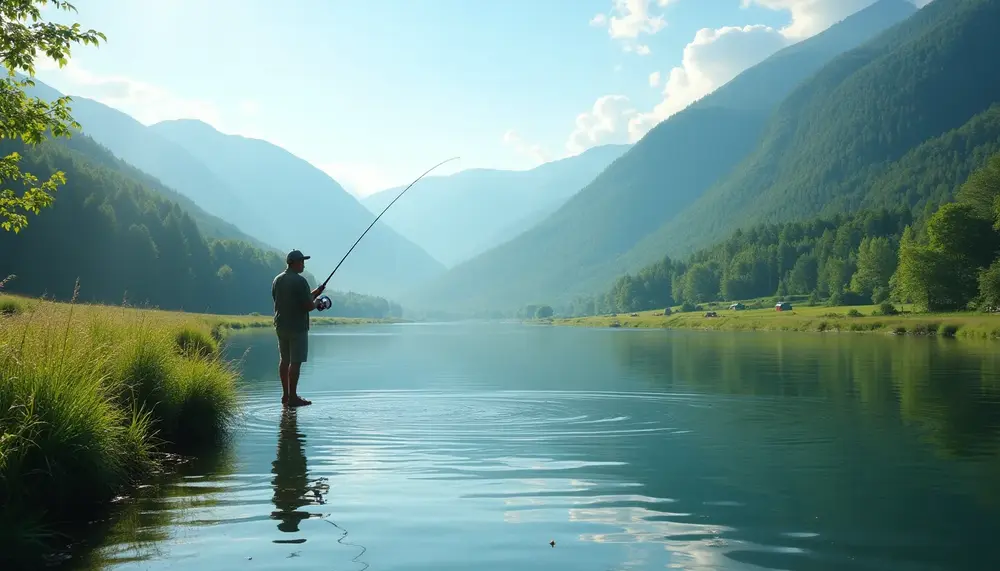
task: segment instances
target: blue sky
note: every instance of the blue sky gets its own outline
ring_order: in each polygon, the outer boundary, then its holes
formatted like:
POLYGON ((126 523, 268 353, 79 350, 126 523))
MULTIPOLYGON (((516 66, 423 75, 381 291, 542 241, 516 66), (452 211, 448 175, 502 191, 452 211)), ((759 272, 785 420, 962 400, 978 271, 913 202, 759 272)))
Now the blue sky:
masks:
POLYGON ((176 0, 153 2, 126 0, 76 0, 77 14, 54 16, 105 32, 109 40, 99 48, 78 46, 68 69, 40 69, 37 77, 63 92, 98 99, 148 123, 177 117, 201 118, 221 131, 268 139, 324 169, 353 192, 363 194, 408 181, 442 159, 457 155, 463 157, 435 174, 476 167, 523 169, 602 143, 632 141, 656 121, 788 43, 811 34, 873 0, 553 0, 490 2, 484 0, 290 1, 284 4, 259 0, 176 0), (669 83, 674 103, 662 106, 669 83), (735 26, 725 37, 712 31, 735 26))

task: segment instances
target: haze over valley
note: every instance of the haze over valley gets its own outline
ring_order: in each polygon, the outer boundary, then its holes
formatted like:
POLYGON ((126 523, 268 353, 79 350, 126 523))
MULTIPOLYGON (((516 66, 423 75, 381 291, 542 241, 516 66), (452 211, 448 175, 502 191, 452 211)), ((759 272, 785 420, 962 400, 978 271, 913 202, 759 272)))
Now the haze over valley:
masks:
MULTIPOLYGON (((423 178, 391 207, 346 259, 333 281, 336 290, 419 315, 513 316, 543 304, 566 316, 731 298, 723 284, 732 279, 756 281, 741 291, 757 296, 776 293, 827 296, 849 289, 861 235, 840 256, 846 265, 832 287, 824 279, 826 253, 814 253, 818 267, 791 291, 786 285, 804 250, 784 261, 766 261, 755 279, 710 250, 764 224, 809 223, 841 225, 834 217, 892 216, 900 222, 884 236, 898 243, 905 225, 921 226, 996 149, 997 80, 986 55, 993 46, 985 27, 996 6, 987 0, 882 0, 781 7, 766 0, 739 18, 760 18, 768 24, 699 29, 670 74, 650 73, 648 84, 663 90, 663 99, 649 112, 639 112, 625 96, 601 96, 589 112, 579 114, 561 155, 512 129, 496 135, 521 161, 519 168, 467 166, 460 137, 447 143, 459 160, 423 178), (665 289, 642 277, 645 293, 618 293, 636 275, 658 273, 665 289), (685 285, 706 270, 699 296, 685 285)), ((153 264, 144 276, 214 274, 219 287, 255 280, 280 267, 280 256, 292 248, 308 250, 310 280, 321 281, 375 218, 419 172, 396 175, 401 183, 385 187, 335 156, 311 161, 266 138, 225 132, 195 115, 141 120, 122 110, 139 104, 108 89, 116 84, 78 68, 43 65, 31 93, 51 102, 65 94, 43 81, 48 77, 68 86, 74 118, 94 144, 53 142, 71 149, 74 159, 116 171, 125 185, 157 202, 166 237, 173 222, 162 213, 168 206, 187 219, 186 252, 203 241, 208 249, 201 270, 153 264), (259 261, 236 274, 221 252, 259 261), (339 171, 350 180, 350 191, 330 173, 339 171), (73 87, 95 92, 94 98, 73 94, 73 87)), ((666 33, 652 3, 640 2, 642 9, 615 4, 618 15, 593 17, 591 28, 606 28, 621 57, 653 62, 638 38, 666 33)), ((60 270, 44 278, 24 273, 12 291, 68 293, 71 282, 94 269, 64 246, 60 270)), ((122 191, 102 197, 105 187, 86 199, 115 220, 110 241, 144 232, 139 220, 117 210, 122 191)), ((11 254, 28 259, 46 244, 30 226, 17 240, 3 236, 11 254)), ((143 301, 170 308, 177 302, 152 283, 130 288, 143 301)), ((124 294, 84 281, 82 290, 104 301, 124 294)), ((172 255, 147 223, 156 260, 172 255)), ((259 109, 243 106, 239 112, 261 118, 259 109)), ((67 188, 53 208, 74 199, 67 188)), ((81 201, 81 212, 103 212, 81 201)), ((331 132, 326 138, 339 144, 343 136, 331 132)))

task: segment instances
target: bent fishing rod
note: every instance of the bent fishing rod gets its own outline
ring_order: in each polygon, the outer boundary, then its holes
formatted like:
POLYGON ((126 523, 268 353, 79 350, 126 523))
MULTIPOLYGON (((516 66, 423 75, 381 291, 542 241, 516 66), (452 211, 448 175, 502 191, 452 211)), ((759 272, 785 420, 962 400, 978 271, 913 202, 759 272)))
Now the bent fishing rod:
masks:
POLYGON ((426 175, 438 167, 452 160, 458 159, 460 157, 452 157, 432 167, 419 176, 412 182, 392 201, 383 210, 359 237, 330 274, 322 284, 324 290, 329 281, 354 248, 381 217, 405 192, 426 175))

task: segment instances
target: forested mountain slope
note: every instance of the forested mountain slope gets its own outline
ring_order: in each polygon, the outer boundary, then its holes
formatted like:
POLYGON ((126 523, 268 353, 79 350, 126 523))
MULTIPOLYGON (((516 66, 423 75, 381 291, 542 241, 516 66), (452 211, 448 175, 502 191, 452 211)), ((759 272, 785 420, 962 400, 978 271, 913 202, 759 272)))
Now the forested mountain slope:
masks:
POLYGON ((976 161, 980 164, 938 208, 928 207, 916 212, 905 202, 891 210, 879 207, 802 221, 758 225, 736 231, 724 241, 698 251, 684 260, 667 257, 632 274, 622 275, 609 290, 595 296, 582 296, 558 310, 565 315, 591 315, 597 313, 637 311, 683 304, 681 310, 694 311, 700 303, 747 301, 754 305, 797 295, 806 304, 851 305, 880 304, 874 313, 891 313, 897 310, 890 302, 913 304, 917 310, 945 311, 1000 308, 1000 150, 976 161))
MULTIPOLYGON (((29 225, 19 233, 0 232, 0 276, 17 276, 3 286, 5 292, 70 300, 77 278, 80 282, 79 299, 86 302, 123 303, 202 312, 227 313, 271 312, 270 282, 284 267, 283 255, 260 250, 243 241, 205 239, 191 215, 170 199, 161 184, 118 159, 87 136, 79 134, 68 140, 57 139, 32 148, 8 139, 0 143, 0 153, 21 152, 21 168, 45 181, 55 169, 64 171, 67 183, 58 188, 53 205, 30 217, 29 225)), ((360 298, 329 291, 336 304, 329 314, 380 317, 400 314, 400 307, 379 298, 360 298)))
MULTIPOLYGON (((221 133, 205 123, 193 120, 174 120, 153 124, 150 129, 186 149, 220 178, 230 182, 244 201, 262 214, 262 224, 269 228, 266 239, 284 250, 297 248, 312 256, 310 267, 320 276, 332 271, 342 256, 376 217, 324 172, 285 150, 265 141, 221 133)), ((338 289, 350 289, 361 292, 393 295, 441 273, 445 267, 423 250, 379 221, 358 245, 330 283, 338 289)))
POLYGON ((839 57, 785 100, 771 121, 756 150, 735 171, 640 246, 628 258, 633 265, 667 253, 676 255, 714 242, 736 228, 756 223, 791 220, 845 211, 876 204, 907 203, 920 209, 928 200, 931 207, 953 193, 961 183, 1000 143, 995 104, 1000 103, 1000 75, 996 70, 996 54, 1000 52, 1000 42, 994 27, 1000 20, 1000 0, 935 0, 907 21, 868 44, 839 57))
MULTIPOLYGON (((140 170, 132 172, 133 176, 145 177, 149 185, 169 199, 178 202, 192 217, 205 237, 247 241, 260 248, 277 250, 271 245, 245 231, 245 225, 253 223, 246 215, 239 214, 244 207, 234 189, 217 177, 199 161, 178 145, 158 135, 128 115, 98 102, 74 95, 70 104, 74 118, 81 126, 82 132, 115 154, 115 158, 108 155, 92 156, 102 161, 109 159, 116 162, 118 157, 140 170)), ((27 89, 27 95, 52 101, 64 95, 35 78, 35 85, 27 89)))
POLYGON ((633 262, 621 257, 667 221, 675 218, 754 150, 776 105, 801 81, 827 64, 833 57, 860 44, 912 14, 915 8, 903 0, 884 0, 817 35, 772 56, 692 106, 662 122, 554 214, 517 238, 458 266, 408 299, 418 305, 466 308, 509 308, 535 302, 559 302, 579 293, 589 293, 606 287, 633 262))
MULTIPOLYGON (((436 259, 448 266, 452 266, 508 240, 524 229, 518 226, 519 221, 536 218, 552 210, 577 192, 628 149, 629 145, 605 145, 590 149, 576 156, 546 163, 530 170, 512 171, 489 169, 473 169, 446 176, 427 177, 394 204, 381 219, 388 225, 426 250, 436 259)), ((404 188, 394 187, 363 198, 362 203, 377 216, 404 188)))

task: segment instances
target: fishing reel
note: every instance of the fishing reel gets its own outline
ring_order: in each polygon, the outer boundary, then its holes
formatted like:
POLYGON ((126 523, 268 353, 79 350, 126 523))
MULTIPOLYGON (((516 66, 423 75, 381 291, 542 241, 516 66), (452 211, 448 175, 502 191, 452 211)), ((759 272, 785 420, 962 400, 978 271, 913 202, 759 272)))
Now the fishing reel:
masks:
POLYGON ((322 311, 328 309, 332 307, 332 301, 327 295, 321 295, 317 300, 317 305, 316 307, 318 311, 322 311))

